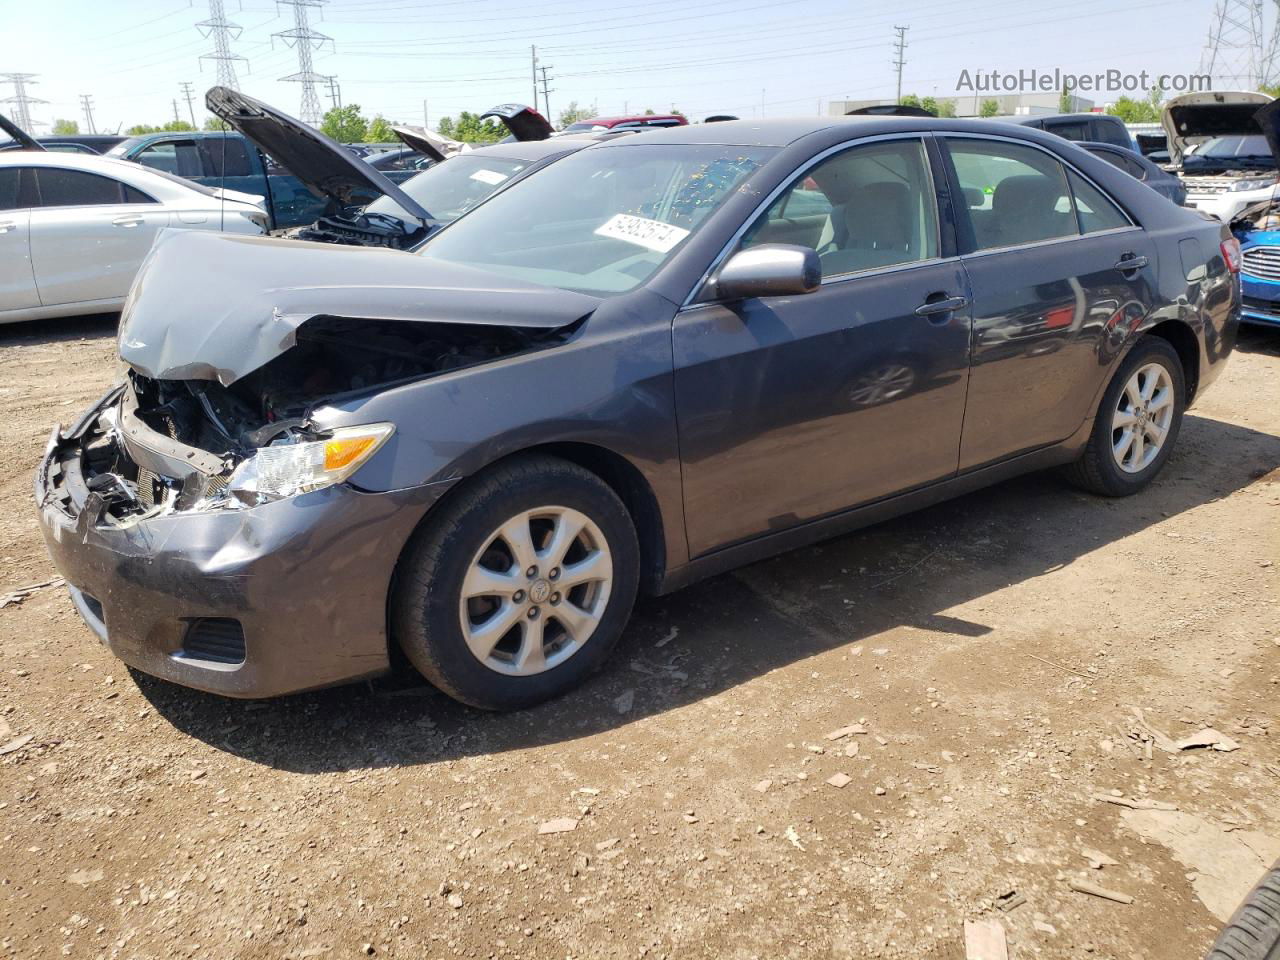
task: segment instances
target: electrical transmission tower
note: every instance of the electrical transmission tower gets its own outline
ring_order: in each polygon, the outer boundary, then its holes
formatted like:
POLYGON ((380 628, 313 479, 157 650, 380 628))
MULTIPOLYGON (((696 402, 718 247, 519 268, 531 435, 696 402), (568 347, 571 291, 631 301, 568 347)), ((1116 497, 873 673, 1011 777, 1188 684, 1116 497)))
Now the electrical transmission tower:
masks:
POLYGON ((92 95, 80 95, 80 99, 86 123, 87 132, 92 135, 97 134, 92 112, 92 95))
POLYGON ((1275 80, 1277 34, 1274 29, 1270 42, 1266 41, 1264 26, 1264 0, 1217 0, 1211 18, 1209 34, 1201 59, 1200 72, 1212 76, 1215 88, 1254 90, 1261 85, 1275 80))
POLYGON ((908 26, 895 26, 896 37, 894 43, 895 59, 890 63, 896 68, 897 82, 897 89, 896 102, 901 102, 902 96, 902 72, 906 62, 904 54, 907 46, 906 37, 908 26))
POLYGON ((198 59, 202 61, 208 59, 216 61, 218 85, 238 91, 238 83, 235 70, 235 61, 248 62, 245 57, 231 53, 230 42, 240 37, 242 29, 239 25, 228 20, 225 13, 223 0, 209 0, 209 18, 195 25, 204 37, 213 39, 215 52, 203 55, 198 59))
POLYGON ((323 117, 321 104, 316 88, 317 83, 328 83, 332 78, 315 73, 313 66, 312 52, 322 47, 325 42, 333 44, 332 38, 311 29, 308 20, 309 8, 321 8, 329 0, 277 0, 277 6, 292 6, 294 13, 294 28, 271 35, 279 38, 288 46, 297 48, 299 68, 297 72, 278 79, 302 84, 300 119, 305 123, 319 127, 323 117))
POLYGON ((35 84, 34 78, 38 74, 24 73, 2 73, 0 77, 0 81, 7 81, 12 83, 14 88, 14 95, 8 98, 0 99, 0 103, 12 105, 13 120, 21 129, 30 134, 33 130, 33 123, 30 113, 30 106, 38 104, 44 104, 48 102, 34 97, 27 93, 26 86, 35 84))

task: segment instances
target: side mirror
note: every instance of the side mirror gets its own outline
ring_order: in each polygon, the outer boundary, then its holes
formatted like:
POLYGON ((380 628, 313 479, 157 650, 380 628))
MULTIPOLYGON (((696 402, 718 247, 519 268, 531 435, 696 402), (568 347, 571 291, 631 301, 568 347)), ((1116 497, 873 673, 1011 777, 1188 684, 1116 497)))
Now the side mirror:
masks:
POLYGON ((822 278, 821 263, 815 250, 804 246, 784 244, 765 244, 740 251, 732 256, 723 266, 714 280, 712 290, 717 299, 731 299, 808 294, 818 289, 822 278))

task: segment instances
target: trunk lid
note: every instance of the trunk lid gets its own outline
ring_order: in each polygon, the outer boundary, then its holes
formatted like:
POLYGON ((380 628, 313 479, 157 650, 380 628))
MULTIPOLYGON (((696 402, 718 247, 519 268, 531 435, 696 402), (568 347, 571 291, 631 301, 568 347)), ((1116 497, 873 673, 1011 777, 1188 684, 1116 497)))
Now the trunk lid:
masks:
POLYGON ((16 143, 20 144, 22 149, 28 150, 45 151, 45 147, 38 142, 2 113, 0 113, 0 129, 9 135, 16 143))
POLYGON ((442 161, 467 148, 466 144, 443 136, 424 127, 405 124, 392 125, 392 129, 401 142, 411 149, 438 162, 442 161))

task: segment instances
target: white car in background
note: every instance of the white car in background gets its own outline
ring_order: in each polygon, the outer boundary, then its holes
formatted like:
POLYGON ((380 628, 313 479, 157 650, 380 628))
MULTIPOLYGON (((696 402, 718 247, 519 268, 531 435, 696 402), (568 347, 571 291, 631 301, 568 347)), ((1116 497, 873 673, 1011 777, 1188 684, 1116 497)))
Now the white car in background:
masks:
POLYGON ((1162 125, 1168 138, 1170 163, 1166 169, 1180 177, 1187 190, 1185 206, 1202 210, 1228 223, 1248 207, 1275 197, 1279 173, 1266 138, 1254 118, 1259 109, 1273 100, 1268 94, 1251 91, 1219 91, 1187 94, 1172 98, 1163 106, 1162 125))
POLYGON ((213 189, 134 163, 102 157, 42 150, 38 148, 0 152, 0 323, 120 310, 138 269, 161 228, 179 228, 259 235, 266 231, 267 218, 261 198, 237 192, 213 189))

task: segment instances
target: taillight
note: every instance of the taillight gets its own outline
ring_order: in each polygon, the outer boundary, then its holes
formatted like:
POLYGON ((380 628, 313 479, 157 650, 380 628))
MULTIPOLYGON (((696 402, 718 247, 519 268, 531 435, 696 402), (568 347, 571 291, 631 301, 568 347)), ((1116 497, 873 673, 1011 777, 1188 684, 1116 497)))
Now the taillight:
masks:
POLYGON ((1242 257, 1240 244, 1238 239, 1231 237, 1221 242, 1220 249, 1228 270, 1233 274, 1239 274, 1241 267, 1242 257))

